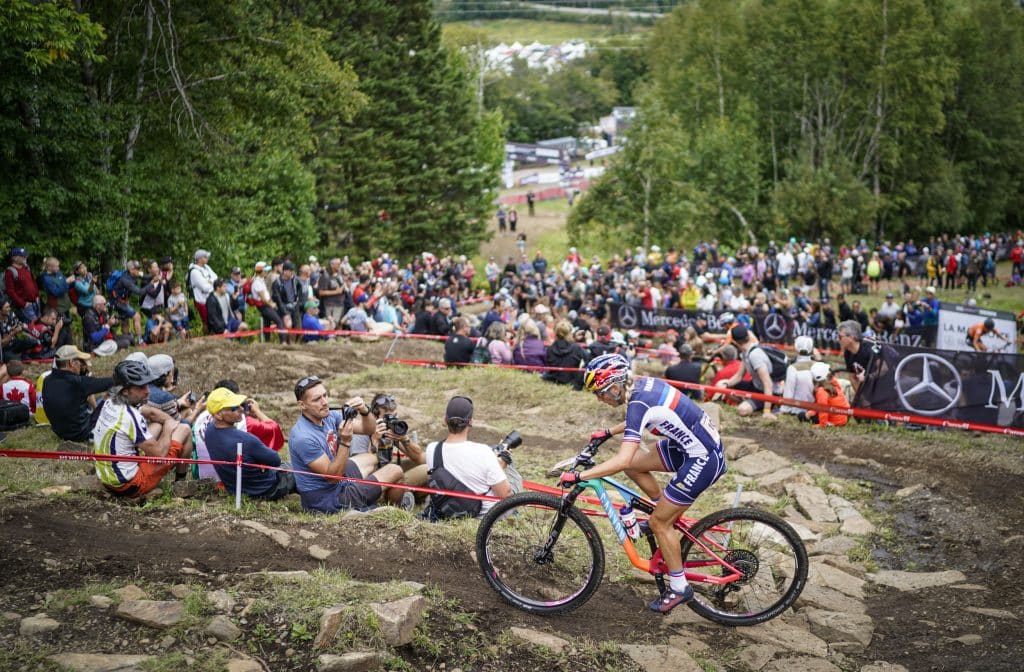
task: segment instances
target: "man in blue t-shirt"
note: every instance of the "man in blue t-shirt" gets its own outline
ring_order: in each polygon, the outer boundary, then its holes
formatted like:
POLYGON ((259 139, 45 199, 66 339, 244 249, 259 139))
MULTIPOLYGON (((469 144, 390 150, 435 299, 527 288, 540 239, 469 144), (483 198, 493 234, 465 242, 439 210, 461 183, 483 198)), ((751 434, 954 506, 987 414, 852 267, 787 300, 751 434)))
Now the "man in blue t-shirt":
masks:
MULTIPOLYGON (((242 407, 247 398, 226 388, 216 388, 207 397, 206 407, 213 419, 206 429, 204 439, 211 460, 235 462, 238 444, 242 444, 242 462, 247 465, 265 465, 273 467, 281 467, 280 455, 266 446, 254 435, 236 428, 244 412, 242 407)), ((252 498, 274 501, 296 491, 295 479, 292 473, 265 469, 255 466, 243 466, 241 491, 252 498)), ((219 478, 229 490, 234 488, 236 480, 236 468, 232 465, 213 465, 219 478)))
POLYGON ((403 470, 396 464, 385 465, 364 479, 355 461, 349 459, 352 436, 357 431, 362 434, 387 433, 383 420, 377 421, 361 397, 350 398, 344 405, 358 414, 346 421, 342 411, 330 410, 328 402, 328 390, 317 376, 307 376, 297 382, 294 391, 301 415, 289 433, 289 449, 296 471, 313 473, 296 473, 296 484, 305 510, 333 513, 346 509, 370 509, 383 497, 388 502, 410 510, 415 502, 411 491, 385 487, 403 480, 403 470), (374 481, 383 485, 337 480, 337 477, 374 481))

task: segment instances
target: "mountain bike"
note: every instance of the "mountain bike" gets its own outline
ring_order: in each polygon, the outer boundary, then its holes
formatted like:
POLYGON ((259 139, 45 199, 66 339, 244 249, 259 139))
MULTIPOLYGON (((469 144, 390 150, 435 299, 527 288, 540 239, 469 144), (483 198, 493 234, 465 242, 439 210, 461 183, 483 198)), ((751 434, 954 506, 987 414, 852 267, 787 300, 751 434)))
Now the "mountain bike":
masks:
MULTIPOLYGON (((476 539, 477 561, 488 583, 505 601, 524 611, 544 615, 564 614, 583 606, 597 591, 605 570, 605 548, 591 517, 605 517, 633 567, 652 574, 659 590, 665 591, 667 570, 655 536, 643 521, 638 523, 640 537, 649 548, 649 558, 641 557, 609 495, 609 487, 619 492, 637 513, 652 514, 655 505, 630 488, 610 478, 604 477, 581 482, 562 495, 526 491, 496 503, 481 520, 476 539), (577 508, 577 501, 588 488, 597 495, 582 500, 600 504, 604 513, 577 508)), ((730 508, 710 514, 699 520, 680 516, 674 526, 679 532, 685 575, 695 590, 695 598, 686 604, 699 615, 723 625, 746 626, 763 623, 781 614, 796 601, 806 582, 808 570, 807 551, 795 530, 781 518, 756 508, 730 508)), ((600 442, 591 441, 576 457, 554 466, 550 475, 565 470, 580 471, 593 465, 600 442)))

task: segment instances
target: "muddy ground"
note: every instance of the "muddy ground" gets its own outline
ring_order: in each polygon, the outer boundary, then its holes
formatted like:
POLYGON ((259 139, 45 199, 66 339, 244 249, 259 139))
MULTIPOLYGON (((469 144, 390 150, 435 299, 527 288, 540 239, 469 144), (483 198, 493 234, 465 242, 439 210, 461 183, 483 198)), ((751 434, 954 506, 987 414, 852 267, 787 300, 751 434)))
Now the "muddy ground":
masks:
MULTIPOLYGON (((1024 471, 1020 449, 1004 441, 979 437, 953 445, 931 433, 823 434, 805 427, 779 425, 767 428, 740 421, 731 433, 755 439, 764 447, 794 460, 822 465, 835 475, 870 484, 874 507, 889 517, 890 527, 871 540, 871 554, 878 567, 919 571, 961 569, 979 589, 934 589, 902 594, 872 585, 867 602, 877 630, 866 652, 848 657, 851 670, 877 659, 900 664, 911 670, 1018 670, 1023 649, 1020 620, 993 620, 963 610, 969 606, 1022 612, 1024 593, 1019 583, 1024 566, 1024 471), (980 633, 983 642, 969 646, 951 639, 966 632, 980 633), (893 498, 896 489, 917 484, 924 486, 908 498, 893 498)), ((222 507, 138 507, 91 495, 60 498, 0 493, 0 610, 28 615, 40 610, 49 592, 96 582, 150 581, 169 585, 186 580, 211 587, 240 584, 248 574, 265 570, 313 570, 321 565, 302 549, 283 548, 264 536, 238 527, 222 507)), ((431 623, 439 638, 500 634, 516 624, 594 641, 664 643, 671 635, 691 636, 724 648, 739 646, 734 631, 692 617, 667 622, 644 611, 636 587, 606 582, 583 610, 551 620, 528 615, 502 604, 482 580, 469 547, 424 545, 415 533, 369 527, 361 519, 289 519, 287 513, 268 513, 283 528, 302 527, 317 535, 317 544, 335 552, 322 564, 364 581, 413 580, 435 588, 473 617, 471 634, 455 621, 431 623)), ((173 350, 194 363, 184 383, 197 390, 207 390, 220 376, 226 358, 232 361, 231 374, 248 391, 281 397, 282 425, 290 425, 288 396, 295 379, 309 373, 327 376, 378 366, 391 343, 348 343, 311 354, 300 346, 238 345, 199 340, 173 350)), ((521 651, 496 663, 477 662, 465 669, 536 670, 540 662, 521 651)), ((415 648, 398 652, 417 669, 430 669, 455 654, 446 648, 430 653, 415 648)), ((124 640, 128 648, 142 636, 110 615, 100 626, 99 635, 124 640)), ((398 347, 400 357, 435 359, 440 353, 437 343, 404 341, 398 347)), ((84 650, 92 642, 71 629, 60 643, 63 650, 84 650)), ((309 669, 311 657, 288 664, 281 646, 275 669, 309 669)), ((720 670, 742 669, 732 660, 719 660, 720 670)), ((8 623, 0 643, 16 641, 8 623)), ((629 669, 629 663, 617 656, 608 662, 629 669)), ((579 666, 566 659, 563 669, 586 669, 579 666)))

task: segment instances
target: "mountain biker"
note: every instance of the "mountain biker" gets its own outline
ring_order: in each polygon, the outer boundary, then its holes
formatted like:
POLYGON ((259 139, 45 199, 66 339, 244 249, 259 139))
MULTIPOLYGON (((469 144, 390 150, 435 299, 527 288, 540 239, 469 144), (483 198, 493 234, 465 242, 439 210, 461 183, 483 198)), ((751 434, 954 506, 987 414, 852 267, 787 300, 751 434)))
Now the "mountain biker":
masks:
POLYGON ((693 598, 693 590, 684 575, 678 535, 674 531, 673 522, 687 510, 697 497, 726 472, 726 466, 718 429, 708 415, 685 395, 662 380, 646 377, 633 378, 628 360, 620 354, 606 354, 591 360, 584 370, 584 389, 595 393, 600 401, 615 407, 626 405, 626 420, 611 428, 593 432, 590 440, 602 442, 618 434, 623 434, 621 446, 615 455, 601 464, 579 473, 567 472, 560 476, 560 486, 570 486, 579 482, 624 471, 657 505, 649 521, 650 529, 656 536, 669 572, 669 585, 664 593, 648 605, 651 610, 664 614, 693 598), (661 438, 656 444, 657 450, 638 451, 644 428, 661 438), (663 492, 651 472, 675 473, 663 492))
POLYGON ((996 328, 994 320, 990 317, 981 322, 977 323, 968 328, 967 335, 967 343, 973 347, 976 351, 984 352, 989 349, 982 341, 983 336, 990 334, 1002 340, 1006 343, 1009 343, 1009 339, 996 328))

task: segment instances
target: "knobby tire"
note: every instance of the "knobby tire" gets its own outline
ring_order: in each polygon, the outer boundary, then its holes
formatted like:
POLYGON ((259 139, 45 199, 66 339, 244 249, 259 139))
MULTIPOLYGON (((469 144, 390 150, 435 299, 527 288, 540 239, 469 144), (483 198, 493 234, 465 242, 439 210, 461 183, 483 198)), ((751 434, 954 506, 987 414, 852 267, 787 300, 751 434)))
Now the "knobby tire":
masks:
POLYGON ((524 611, 544 615, 553 615, 571 612, 586 603, 597 590, 603 576, 605 559, 603 546, 593 523, 575 507, 570 507, 566 514, 562 531, 549 556, 541 556, 541 552, 558 517, 562 499, 554 495, 525 491, 495 504, 482 519, 477 532, 476 549, 479 566, 490 586, 508 603, 524 611))

